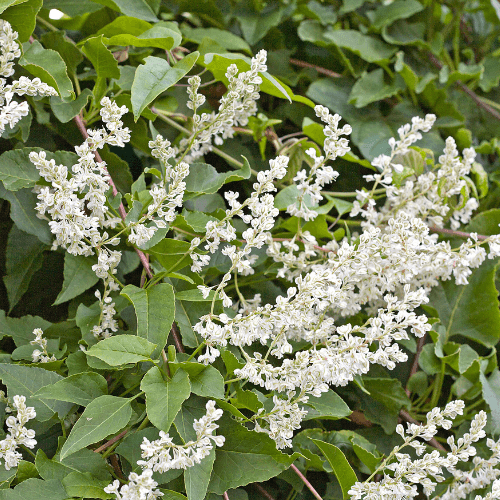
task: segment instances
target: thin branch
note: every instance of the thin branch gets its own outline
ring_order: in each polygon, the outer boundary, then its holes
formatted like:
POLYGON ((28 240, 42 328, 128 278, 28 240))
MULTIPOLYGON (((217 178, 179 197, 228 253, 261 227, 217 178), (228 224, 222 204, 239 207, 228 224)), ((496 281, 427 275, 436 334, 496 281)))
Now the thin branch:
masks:
POLYGON ((313 64, 303 61, 291 58, 289 60, 290 64, 301 67, 314 69, 319 73, 333 78, 337 78, 342 77, 342 75, 333 71, 313 64))
POLYGON ((128 430, 127 428, 120 433, 116 436, 105 443, 93 451, 96 453, 99 453, 105 450, 115 443, 127 434, 128 430))
MULTIPOLYGON (((153 274, 149 265, 149 262, 145 254, 140 249, 133 247, 138 256, 149 277, 149 278, 153 278, 153 274)), ((78 128, 81 134, 85 140, 89 137, 83 119, 80 114, 74 117, 74 121, 78 128)), ((118 191, 114 182, 108 171, 109 178, 108 182, 112 189, 113 196, 117 196, 118 191)), ((123 203, 120 203, 119 209, 120 216, 124 221, 127 215, 123 203)), ((103 160, 97 150, 93 152, 95 157, 98 163, 102 163, 103 160)))
MULTIPOLYGON (((404 410, 399 411, 399 415, 402 419, 406 421, 414 424, 421 425, 421 422, 418 421, 412 417, 411 417, 409 413, 404 410)), ((448 451, 434 438, 433 438, 428 441, 430 445, 442 451, 448 451)))
POLYGON ((252 483, 253 486, 268 500, 275 500, 275 498, 263 487, 258 483, 252 483))
MULTIPOLYGON (((418 341, 416 351, 411 368, 409 373, 408 380, 417 372, 418 368, 419 357, 425 343, 427 335, 427 331, 418 341)), ((412 393, 406 388, 405 387, 405 391, 408 397, 412 393)))
MULTIPOLYGON (((461 238, 471 238, 471 233, 464 232, 451 230, 452 229, 440 228, 433 226, 432 226, 428 228, 430 231, 435 233, 444 234, 461 238)), ((481 241, 487 240, 489 236, 481 235, 477 235, 477 239, 481 241)))
POLYGON ((290 468, 296 473, 317 500, 323 500, 322 498, 312 485, 300 471, 294 464, 291 464, 290 468))
POLYGON ((184 353, 185 351, 184 347, 181 340, 180 333, 175 322, 172 323, 171 332, 172 336, 176 347, 179 352, 184 353))
POLYGON ((119 461, 117 456, 115 452, 109 456, 109 458, 112 466, 115 473, 118 478, 125 480, 125 478, 121 470, 119 461))
MULTIPOLYGON (((466 85, 463 82, 457 81, 454 83, 475 102, 478 106, 482 108, 495 118, 500 121, 500 113, 483 101, 481 99, 477 94, 466 85)), ((436 68, 441 69, 442 65, 438 59, 432 54, 429 54, 429 58, 436 68)))

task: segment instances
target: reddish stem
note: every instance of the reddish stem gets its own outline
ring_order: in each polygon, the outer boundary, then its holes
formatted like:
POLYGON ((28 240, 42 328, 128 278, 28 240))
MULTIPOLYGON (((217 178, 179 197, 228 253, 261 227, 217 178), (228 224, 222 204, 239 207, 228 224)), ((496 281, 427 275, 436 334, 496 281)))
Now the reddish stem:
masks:
POLYGON ((223 495, 224 500, 229 500, 229 497, 227 492, 224 492, 223 495))
MULTIPOLYGON (((134 248, 135 252, 137 253, 143 266, 144 267, 149 278, 152 278, 153 276, 148 260, 146 256, 142 251, 135 247, 134 248)), ((89 136, 86 129, 85 124, 80 114, 74 117, 74 121, 83 137, 87 139, 89 136)), ((118 191, 114 182, 108 172, 109 178, 108 182, 112 190, 113 196, 117 196, 118 191)), ((123 220, 125 220, 127 214, 123 203, 120 203, 119 210, 120 215, 123 220)), ((94 155, 98 163, 102 163, 102 159, 97 151, 94 151, 94 155)))
POLYGON ((120 433, 116 436, 105 443, 99 447, 95 450, 94 451, 95 453, 99 453, 103 451, 108 448, 120 439, 127 434, 128 430, 127 428, 120 433))
MULTIPOLYGON (((399 411, 399 415, 402 419, 406 421, 414 424, 421 425, 421 422, 420 422, 409 415, 409 413, 404 410, 399 411)), ((447 450, 434 438, 433 438, 428 441, 430 445, 440 450, 445 451, 447 450)))
POLYGON ((180 333, 175 322, 172 323, 171 332, 172 336, 176 347, 179 352, 184 353, 185 351, 184 347, 181 340, 180 333))
MULTIPOLYGON (((417 372, 418 368, 419 357, 425 343, 427 332, 418 340, 416 351, 411 368, 409 373, 408 380, 417 372)), ((408 390, 408 388, 405 388, 405 391, 408 397, 411 395, 411 391, 408 390)))
POLYGON ((252 484, 263 496, 267 498, 267 500, 275 500, 273 496, 263 487, 258 483, 252 483, 252 484))
MULTIPOLYGON (((428 228, 431 232, 449 235, 458 237, 463 238, 471 238, 471 233, 464 232, 451 230, 452 229, 440 228, 432 226, 428 228)), ((488 236, 482 235, 477 235, 477 239, 481 241, 487 240, 488 236)))
POLYGON ((119 462, 117 455, 114 452, 109 458, 114 471, 117 476, 122 479, 125 479, 121 470, 119 462))
POLYGON ((300 478, 315 497, 318 500, 323 500, 322 498, 312 485, 300 471, 294 464, 290 464, 292 465, 290 466, 299 477, 300 478))
POLYGON ((343 77, 342 76, 342 75, 333 71, 313 64, 303 61, 291 58, 290 57, 289 62, 292 64, 296 66, 315 69, 318 73, 335 78, 343 77))
MULTIPOLYGON (((459 81, 454 83, 473 100, 478 106, 482 108, 498 120, 500 120, 500 113, 486 103, 481 100, 478 95, 463 83, 459 81)), ((441 69, 442 67, 441 63, 433 54, 429 54, 429 58, 436 68, 441 69)))

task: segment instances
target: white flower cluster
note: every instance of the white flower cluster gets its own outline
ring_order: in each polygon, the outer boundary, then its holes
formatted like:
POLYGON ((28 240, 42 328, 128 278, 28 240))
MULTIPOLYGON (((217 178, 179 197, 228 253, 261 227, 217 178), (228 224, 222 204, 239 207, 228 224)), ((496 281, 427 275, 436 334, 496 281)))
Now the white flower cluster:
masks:
POLYGON ((112 336, 112 332, 116 332, 118 329, 118 323, 114 316, 116 313, 115 304, 109 295, 110 291, 114 291, 119 289, 117 284, 113 281, 106 279, 104 292, 103 296, 99 290, 95 290, 95 295, 99 302, 101 310, 99 321, 99 323, 93 327, 92 332, 95 338, 100 339, 108 338, 112 336))
POLYGON ((342 135, 348 135, 353 131, 349 125, 344 125, 341 130, 337 127, 341 117, 337 114, 332 116, 329 111, 325 106, 317 105, 314 109, 318 117, 328 125, 324 127, 324 132, 326 137, 324 145, 325 156, 318 157, 314 148, 310 148, 306 152, 311 158, 313 162, 308 175, 305 169, 299 171, 293 179, 297 184, 299 194, 295 203, 288 206, 287 211, 290 215, 302 218, 307 221, 313 220, 318 213, 306 206, 305 197, 309 196, 311 206, 316 206, 323 198, 321 191, 324 186, 337 178, 339 174, 330 167, 325 165, 326 161, 330 160, 334 160, 350 151, 347 139, 339 137, 342 135), (314 184, 311 182, 315 178, 314 184))
MULTIPOLYGON (((270 193, 276 190, 274 180, 283 178, 288 164, 288 158, 284 156, 279 156, 275 159, 269 161, 270 169, 258 173, 257 182, 252 185, 254 190, 249 198, 243 203, 238 202, 238 193, 230 191, 225 193, 225 197, 230 207, 226 212, 226 216, 220 221, 209 221, 206 225, 206 233, 203 239, 192 238, 190 251, 193 262, 191 270, 196 273, 211 261, 209 255, 194 254, 194 249, 203 242, 206 242, 205 249, 214 254, 223 240, 229 242, 236 239, 236 231, 229 221, 237 215, 247 224, 251 226, 242 233, 245 244, 241 250, 233 245, 226 246, 222 252, 230 257, 232 264, 231 269, 223 278, 217 289, 227 308, 233 303, 223 290, 235 268, 240 274, 247 275, 253 273, 252 265, 256 258, 250 255, 252 248, 261 248, 269 237, 269 231, 273 228, 275 219, 280 212, 274 206, 274 198, 270 193), (250 208, 250 214, 244 214, 244 208, 250 208)), ((207 297, 210 289, 202 286, 200 289, 207 297)))
MULTIPOLYGON (((109 214, 105 194, 109 188, 109 177, 104 162, 100 163, 95 162, 94 152, 106 144, 123 147, 130 139, 129 129, 123 126, 121 116, 128 111, 125 106, 119 107, 105 96, 101 101, 102 108, 100 114, 107 129, 87 130, 89 136, 83 144, 75 149, 79 157, 78 163, 72 166, 71 177, 66 166, 56 164, 54 160, 47 161, 45 152, 30 152, 30 159, 45 180, 51 184, 52 188, 45 186, 36 186, 39 202, 36 207, 41 218, 47 213, 51 219, 49 226, 56 238, 53 248, 61 246, 74 255, 93 255, 95 247, 100 247, 109 237, 108 232, 101 232, 101 228, 114 228, 122 219, 109 214), (77 196, 81 193, 82 197, 77 196)), ((115 238, 106 243, 114 245, 119 244, 119 239, 115 238)))
MULTIPOLYGON (((26 428, 25 424, 36 417, 36 413, 33 407, 27 407, 25 396, 14 395, 12 404, 7 406, 5 410, 9 414, 14 408, 17 412, 16 416, 11 415, 6 419, 7 435, 4 439, 0 441, 0 459, 4 459, 4 466, 7 471, 17 466, 22 457, 21 453, 16 450, 21 445, 31 449, 35 447, 36 443, 35 436, 35 431, 26 428)), ((5 401, 5 395, 1 391, 0 398, 5 401)))
POLYGON ((44 96, 58 96, 57 90, 42 82, 38 77, 31 80, 27 77, 23 76, 7 85, 7 78, 12 76, 15 73, 13 61, 21 56, 21 52, 17 41, 18 33, 14 31, 8 21, 0 19, 0 137, 8 125, 12 130, 21 118, 29 114, 29 107, 27 101, 19 103, 13 100, 14 95, 22 96, 25 95, 33 96, 37 95, 44 96))
POLYGON ((32 358, 34 363, 45 363, 53 361, 56 361, 56 357, 53 355, 49 356, 47 349, 47 339, 44 338, 42 329, 38 328, 33 330, 33 334, 35 335, 35 339, 29 342, 32 345, 38 345, 43 350, 35 349, 32 353, 32 358))
MULTIPOLYGON (((389 456, 382 463, 366 482, 356 482, 349 491, 351 500, 360 500, 364 498, 372 500, 387 500, 388 498, 402 500, 410 500, 418 495, 417 483, 422 485, 425 494, 429 496, 435 489, 437 483, 444 480, 443 469, 451 473, 456 473, 462 478, 463 471, 456 471, 456 465, 460 462, 466 462, 476 454, 476 449, 472 444, 485 437, 484 427, 487 421, 486 413, 481 411, 475 416, 471 423, 470 431, 456 442, 452 435, 446 441, 452 450, 445 456, 441 456, 438 449, 426 454, 421 458, 414 460, 407 453, 401 453, 402 447, 411 446, 415 450, 418 456, 422 456, 426 448, 417 438, 429 441, 437 432, 439 427, 446 429, 450 429, 452 425, 452 420, 463 413, 464 402, 459 400, 448 403, 444 409, 435 408, 427 413, 427 421, 425 425, 420 425, 409 423, 406 430, 401 424, 397 426, 396 431, 404 440, 403 444, 395 447, 389 456), (369 482, 376 473, 383 473, 385 477, 379 482, 369 482), (385 474, 385 470, 391 471, 391 475, 385 474)), ((440 498, 458 499, 466 497, 453 495, 440 498)))
POLYGON ((154 500, 163 496, 162 492, 155 489, 159 484, 152 478, 153 471, 149 469, 143 471, 141 475, 133 472, 128 475, 129 483, 121 486, 120 489, 120 482, 118 479, 113 481, 114 482, 103 489, 105 493, 116 495, 116 500, 154 500))
POLYGON ((267 71, 266 61, 268 53, 262 49, 251 61, 250 71, 239 73, 236 65, 232 64, 227 68, 226 75, 228 82, 226 94, 221 98, 218 112, 196 114, 196 109, 205 102, 205 98, 198 91, 201 79, 197 76, 191 77, 188 81, 190 86, 188 92, 190 99, 187 106, 195 111, 193 118, 193 128, 191 136, 182 140, 179 148, 186 150, 185 162, 190 163, 212 149, 212 139, 216 145, 221 145, 224 139, 233 137, 233 127, 239 125, 243 126, 247 125, 249 116, 254 115, 257 111, 256 101, 259 97, 259 89, 263 79, 258 74, 267 71))
MULTIPOLYGON (((476 456, 472 459, 473 467, 471 470, 452 470, 453 477, 453 481, 444 493, 439 496, 440 500, 455 500, 464 499, 472 492, 477 489, 485 488, 493 481, 492 488, 492 492, 485 496, 485 500, 500 499, 500 468, 497 467, 500 463, 500 439, 496 441, 488 438, 486 444, 492 453, 487 459, 476 456)), ((481 497, 476 496, 474 500, 482 500, 481 497)))
POLYGON ((158 134, 155 140, 149 142, 149 146, 152 150, 152 156, 159 159, 165 172, 164 177, 160 183, 153 184, 150 190, 152 201, 148 207, 148 213, 137 223, 131 225, 131 233, 128 239, 132 243, 140 246, 150 240, 158 228, 166 228, 168 224, 176 218, 176 208, 182 206, 184 193, 186 186, 184 179, 189 175, 189 165, 185 162, 181 161, 173 167, 170 165, 169 160, 174 158, 176 153, 175 149, 171 147, 171 143, 158 134), (143 224, 148 219, 152 220, 156 226, 147 227, 143 224), (160 218, 153 218, 156 213, 160 218))
POLYGON ((160 439, 151 442, 145 437, 141 445, 142 453, 142 458, 147 459, 136 462, 143 468, 162 473, 172 469, 185 469, 201 462, 202 459, 208 456, 213 446, 212 441, 217 446, 223 446, 225 440, 225 436, 217 436, 212 433, 219 427, 215 422, 222 417, 223 411, 215 408, 215 401, 209 400, 206 405, 207 414, 199 419, 194 420, 193 427, 196 433, 196 440, 187 442, 183 445, 178 445, 174 444, 172 438, 166 433, 160 430, 160 439))
POLYGON ((446 144, 443 154, 439 158, 439 163, 431 171, 408 177, 400 187, 393 184, 392 169, 401 174, 404 166, 393 163, 396 156, 403 162, 409 145, 422 137, 418 130, 429 131, 435 119, 435 115, 427 115, 425 120, 414 118, 412 127, 408 124, 399 129, 401 140, 390 139, 389 143, 392 149, 391 156, 381 155, 371 163, 383 171, 379 174, 364 176, 368 180, 384 186, 387 197, 385 205, 377 210, 373 196, 375 187, 370 191, 357 191, 358 195, 350 215, 355 216, 359 214, 367 220, 363 224, 363 228, 369 225, 380 226, 386 224, 389 218, 394 216, 399 210, 403 210, 413 217, 417 217, 438 227, 442 227, 447 217, 453 230, 457 230, 460 224, 469 222, 472 213, 479 205, 475 198, 467 198, 463 195, 469 191, 466 179, 474 161, 476 154, 473 148, 463 150, 463 161, 459 156, 454 139, 450 137, 446 140, 446 144), (455 195, 460 195, 463 202, 452 208, 448 200, 455 195))
POLYGON ((221 418, 223 411, 215 408, 215 403, 212 399, 206 403, 207 414, 199 419, 194 420, 193 427, 196 433, 196 440, 187 442, 183 445, 176 445, 167 433, 160 431, 160 439, 151 442, 146 437, 141 445, 142 452, 141 456, 148 460, 140 460, 136 463, 144 469, 141 475, 134 473, 129 474, 129 484, 121 486, 117 479, 103 490, 107 493, 115 494, 117 500, 154 500, 164 494, 154 488, 158 485, 152 478, 153 472, 165 472, 171 469, 185 469, 201 462, 210 452, 213 447, 212 441, 217 446, 224 446, 225 436, 217 436, 212 433, 219 427, 215 422, 221 418))

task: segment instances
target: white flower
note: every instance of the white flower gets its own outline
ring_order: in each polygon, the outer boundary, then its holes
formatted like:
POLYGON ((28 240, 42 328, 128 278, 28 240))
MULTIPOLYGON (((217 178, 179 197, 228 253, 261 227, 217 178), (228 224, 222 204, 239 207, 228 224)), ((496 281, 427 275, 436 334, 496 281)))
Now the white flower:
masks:
POLYGON ((152 470, 146 469, 139 475, 133 472, 128 476, 129 483, 120 487, 120 481, 116 480, 105 488, 103 492, 116 495, 116 500, 154 500, 163 496, 162 492, 155 489, 158 485, 158 483, 152 479, 153 472, 152 470))
POLYGON ((35 335, 35 339, 29 342, 32 345, 37 345, 41 347, 42 351, 35 349, 32 353, 32 358, 34 363, 40 362, 41 363, 45 363, 53 361, 56 361, 56 357, 53 355, 49 356, 47 349, 47 339, 44 338, 42 329, 37 328, 33 330, 33 334, 35 335))
POLYGON ((19 96, 28 95, 33 96, 37 95, 44 96, 57 96, 58 94, 55 89, 44 83, 38 77, 31 80, 23 75, 19 79, 8 85, 6 79, 14 74, 14 60, 21 56, 21 52, 17 41, 18 33, 14 31, 8 21, 0 19, 0 127, 0 137, 3 133, 7 125, 12 129, 25 116, 29 113, 29 106, 27 102, 18 103, 12 100, 15 94, 19 96))
POLYGON ((225 439, 223 436, 215 436, 213 433, 219 426, 213 423, 222 417, 223 411, 219 409, 215 409, 215 402, 211 400, 206 403, 207 413, 198 420, 194 420, 193 427, 196 433, 196 441, 190 441, 183 445, 178 445, 174 444, 172 438, 165 431, 160 431, 160 439, 151 442, 145 437, 141 446, 142 452, 141 456, 145 459, 136 462, 143 468, 162 473, 172 469, 185 469, 198 463, 209 454, 213 446, 212 441, 217 446, 223 446, 225 439))
POLYGON ((31 449, 35 447, 36 443, 34 431, 25 427, 25 424, 36 417, 36 413, 33 407, 27 407, 25 403, 27 399, 23 396, 15 395, 12 404, 6 408, 6 412, 11 412, 13 407, 17 412, 16 416, 12 415, 6 418, 7 433, 6 437, 0 441, 0 459, 4 459, 4 466, 6 470, 16 467, 22 458, 22 454, 15 450, 21 445, 31 449))

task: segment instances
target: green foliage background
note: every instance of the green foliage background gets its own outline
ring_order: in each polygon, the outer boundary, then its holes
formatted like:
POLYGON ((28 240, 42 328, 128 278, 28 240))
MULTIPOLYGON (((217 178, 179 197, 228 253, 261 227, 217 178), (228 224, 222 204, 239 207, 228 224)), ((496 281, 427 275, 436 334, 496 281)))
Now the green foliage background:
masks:
MULTIPOLYGON (((22 499, 111 498, 101 490, 112 478, 103 457, 90 449, 138 423, 146 407, 151 424, 187 439, 190 423, 203 414, 206 398, 225 399, 224 384, 240 361, 228 350, 214 367, 203 369, 177 354, 163 325, 175 322, 189 351, 199 344, 192 326, 208 306, 190 294, 200 279, 186 271, 188 282, 171 276, 148 290, 138 288, 142 273, 136 253, 126 246, 118 277, 128 285, 116 302, 121 331, 132 344, 106 352, 94 345, 86 356, 77 346, 79 340, 96 344, 90 332, 100 313, 92 291, 98 280, 91 268, 95 260, 50 250, 52 238, 47 223, 35 216, 36 195, 30 191, 40 177, 28 160, 28 152, 42 148, 59 163, 69 166, 76 162, 73 147, 83 141, 73 118, 80 113, 89 128, 98 122, 99 101, 105 94, 133 111, 124 118, 133 135, 130 147, 104 149, 102 154, 112 176, 130 208, 142 200, 153 175, 146 168, 156 165, 147 145, 155 129, 174 143, 190 125, 184 76, 207 69, 202 78, 209 104, 215 110, 224 91, 225 69, 233 62, 244 71, 251 55, 263 48, 268 51, 268 78, 263 82, 259 113, 248 126, 195 167, 186 187, 191 196, 175 226, 200 235, 209 217, 218 217, 225 204, 218 192, 229 182, 244 195, 251 191, 251 173, 267 168, 267 161, 285 146, 276 138, 298 133, 303 140, 289 144, 290 169, 282 187, 290 186, 312 142, 322 143, 312 107, 317 102, 340 114, 352 127, 351 153, 334 164, 340 175, 327 199, 327 210, 307 228, 321 241, 343 237, 349 229, 349 194, 365 185, 362 176, 371 172, 369 161, 388 150, 387 140, 414 116, 437 114, 436 126, 418 145, 440 155, 446 136, 453 136, 460 150, 474 145, 478 154, 474 185, 481 202, 478 214, 464 231, 496 235, 500 218, 500 140, 500 3, 496 0, 395 0, 389 3, 376 0, 275 1, 189 0, 0 0, 0 18, 10 21, 24 47, 18 74, 39 78, 57 89, 61 97, 28 98, 32 112, 0 139, 0 310, 0 378, 10 394, 24 394, 36 409, 38 450, 34 462, 29 456, 11 473, 0 468, 0 500, 22 499), (152 369, 143 380, 137 364, 150 358, 154 346, 169 343, 170 368, 176 373, 168 382, 152 369), (43 368, 30 366, 32 329, 42 327, 58 360, 43 368), (66 441, 66 431, 85 406, 85 415, 104 424, 88 430, 82 417, 66 441), (60 20, 49 19, 50 9, 58 9, 66 15, 60 20), (131 399, 140 384, 147 402, 131 399), (328 225, 339 218, 347 220, 330 231, 328 225), (165 51, 180 58, 173 68, 165 51)), ((260 483, 279 500, 309 499, 312 495, 288 467, 294 460, 325 499, 343 498, 342 478, 353 472, 363 478, 398 441, 393 432, 403 409, 420 421, 428 409, 457 397, 466 400, 467 412, 459 424, 483 408, 491 412, 489 432, 500 433, 500 375, 496 348, 500 335, 497 262, 492 260, 474 272, 469 285, 460 288, 447 281, 434 289, 427 311, 435 326, 420 355, 418 371, 408 380, 411 364, 398 366, 392 373, 375 366, 367 376, 329 395, 294 439, 296 455, 281 454, 264 434, 252 433, 226 415, 220 427, 228 442, 205 469, 199 466, 188 472, 170 471, 157 479, 168 498, 215 499, 228 490, 231 500, 263 497, 251 483, 260 483), (350 464, 334 455, 339 448, 350 464)), ((240 283, 245 294, 261 293, 267 303, 285 290, 262 254, 258 274, 240 283)), ((135 428, 113 449, 127 473, 135 467, 142 438, 158 435, 154 427, 135 428)), ((150 250, 160 269, 180 270, 187 262, 171 267, 187 249, 167 238, 150 250)), ((223 407, 228 414, 262 407, 257 393, 238 389, 223 407)), ((293 197, 293 188, 283 189, 276 199, 277 208, 285 208, 293 197)), ((208 272, 213 279, 226 270, 223 260, 213 262, 208 272)), ((293 229, 281 220, 280 235, 293 237, 293 229)), ((415 340, 404 344, 411 358, 418 348, 415 340)), ((454 429, 457 434, 465 432, 465 423, 454 429)))

